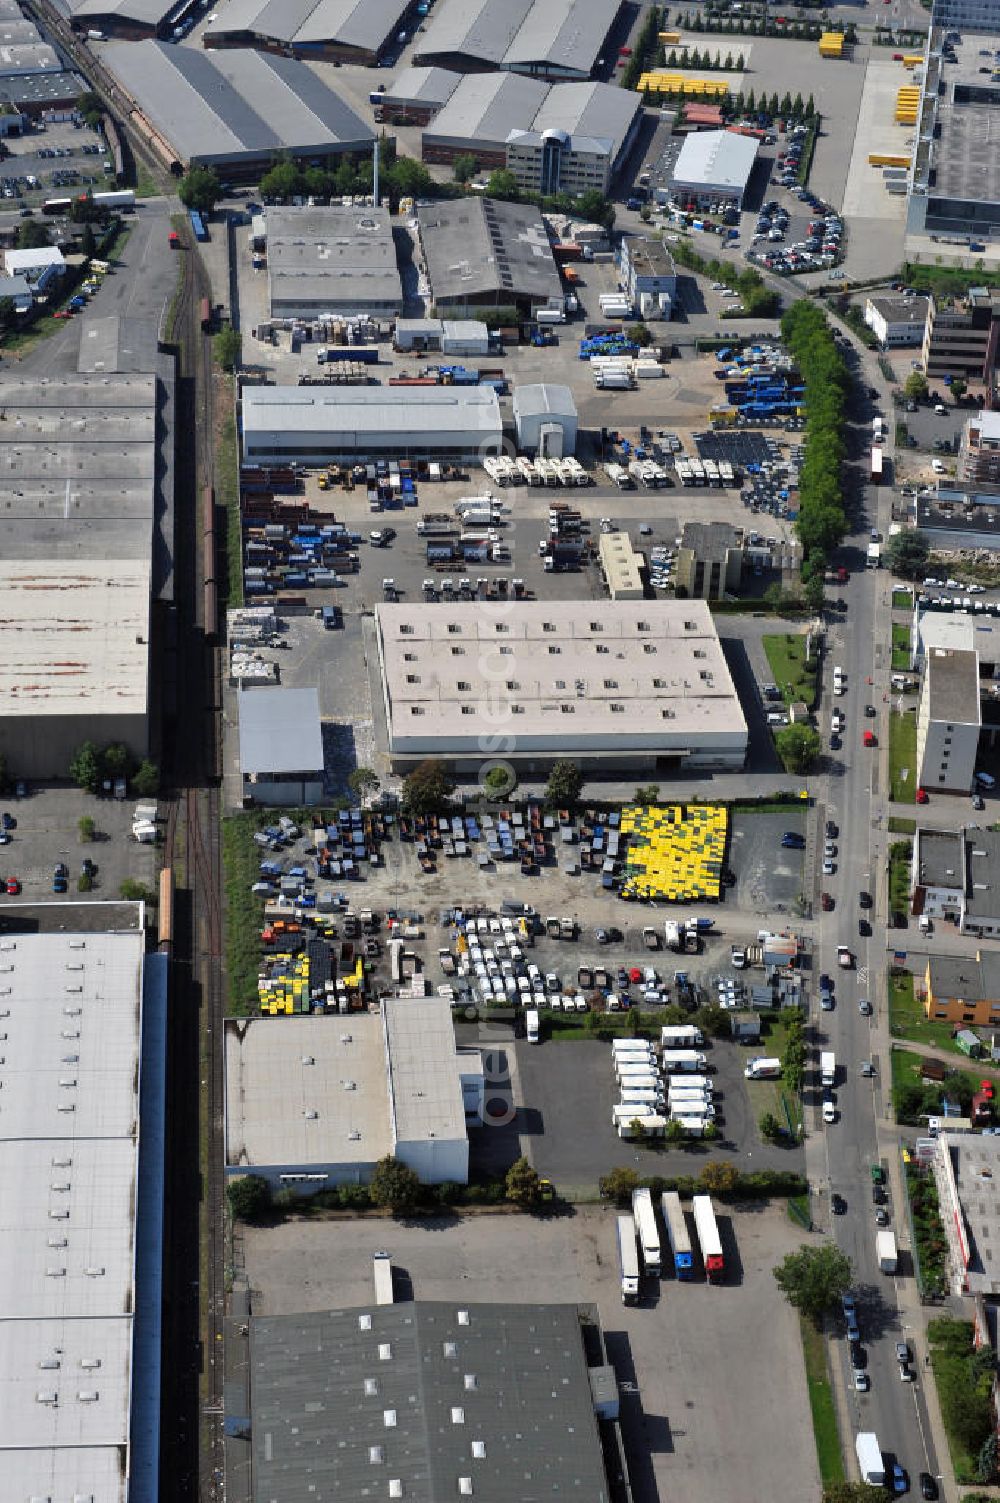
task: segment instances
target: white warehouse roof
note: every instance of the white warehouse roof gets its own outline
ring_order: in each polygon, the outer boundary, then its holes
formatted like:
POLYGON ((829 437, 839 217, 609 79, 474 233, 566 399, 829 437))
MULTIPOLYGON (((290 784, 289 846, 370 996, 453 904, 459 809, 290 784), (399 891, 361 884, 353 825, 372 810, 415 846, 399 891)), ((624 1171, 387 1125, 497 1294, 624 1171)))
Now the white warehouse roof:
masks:
POLYGON ((471 434, 486 442, 497 442, 502 429, 497 393, 490 387, 450 387, 414 388, 373 387, 337 388, 274 386, 243 389, 243 427, 245 456, 268 453, 282 437, 321 435, 330 444, 337 438, 347 448, 377 439, 403 447, 436 439, 444 446, 451 434, 463 440, 471 434))
POLYGON ((589 74, 620 8, 621 0, 494 0, 441 0, 427 29, 414 51, 415 62, 451 62, 461 67, 489 65, 517 71, 589 74))
POLYGON ((514 387, 512 409, 515 420, 531 417, 552 415, 577 419, 577 409, 571 389, 565 385, 550 383, 534 383, 514 387))
POLYGON ((684 186, 726 189, 743 191, 747 185, 757 156, 758 144, 755 138, 744 136, 731 131, 721 130, 694 133, 687 137, 677 158, 672 175, 673 181, 684 186))
POLYGON ((0 1066, 5 1110, 0 1115, 0 1428, 5 1499, 98 1497, 102 1503, 125 1503, 128 1484, 136 1241, 135 1204, 139 1127, 139 1073, 143 936, 139 929, 129 932, 7 934, 0 942, 0 964, 5 972, 5 1051, 0 1066))

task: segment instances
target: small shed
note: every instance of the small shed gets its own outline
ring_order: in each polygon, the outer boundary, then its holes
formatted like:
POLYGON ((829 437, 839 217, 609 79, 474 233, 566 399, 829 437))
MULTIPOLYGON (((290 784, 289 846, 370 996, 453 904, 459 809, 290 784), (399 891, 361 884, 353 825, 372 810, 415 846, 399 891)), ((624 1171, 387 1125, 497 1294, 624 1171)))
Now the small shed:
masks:
POLYGON ((762 1029, 761 1019, 757 1014, 745 1012, 730 1014, 730 1020, 732 1036, 736 1041, 746 1043, 754 1043, 760 1040, 762 1029))
POLYGON ((578 417, 574 398, 569 386, 550 383, 536 383, 516 387, 513 396, 513 413, 519 449, 526 453, 558 458, 575 455, 577 441, 578 417))

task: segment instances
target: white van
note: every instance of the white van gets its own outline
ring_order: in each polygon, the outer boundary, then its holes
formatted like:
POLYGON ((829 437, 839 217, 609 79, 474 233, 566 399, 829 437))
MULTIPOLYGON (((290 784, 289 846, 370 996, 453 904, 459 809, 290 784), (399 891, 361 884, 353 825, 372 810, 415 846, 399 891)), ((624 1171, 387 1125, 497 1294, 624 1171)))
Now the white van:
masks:
POLYGON ((528 1044, 538 1044, 540 1041, 539 1024, 539 1012, 535 1009, 528 1009, 525 1013, 526 1035, 528 1044))

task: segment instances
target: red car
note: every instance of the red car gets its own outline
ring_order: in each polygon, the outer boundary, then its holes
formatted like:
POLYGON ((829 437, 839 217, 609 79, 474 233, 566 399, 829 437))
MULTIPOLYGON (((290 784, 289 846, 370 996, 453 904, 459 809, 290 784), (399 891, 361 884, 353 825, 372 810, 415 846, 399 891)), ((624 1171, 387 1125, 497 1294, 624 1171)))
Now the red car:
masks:
POLYGON ((918 787, 915 798, 917 804, 927 804, 929 800, 928 794, 924 788, 918 787))
POLYGON ((619 49, 619 56, 627 58, 632 55, 632 50, 630 47, 624 46, 619 49))
POLYGON ((6 880, 6 891, 7 895, 18 895, 21 891, 21 885, 19 880, 15 877, 11 877, 6 880))
POLYGON ((893 53, 893 61, 903 61, 903 53, 893 53))
POLYGON ((832 911, 834 907, 834 899, 830 893, 825 891, 821 893, 821 906, 824 911, 832 911))
POLYGON ((863 745, 867 748, 871 748, 877 746, 877 740, 874 732, 866 729, 863 733, 863 745))

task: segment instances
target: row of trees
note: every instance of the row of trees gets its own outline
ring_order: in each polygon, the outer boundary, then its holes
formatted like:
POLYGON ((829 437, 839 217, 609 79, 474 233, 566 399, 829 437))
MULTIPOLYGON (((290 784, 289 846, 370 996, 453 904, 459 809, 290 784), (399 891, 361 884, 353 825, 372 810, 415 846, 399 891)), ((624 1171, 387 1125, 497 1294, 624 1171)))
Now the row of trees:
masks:
POLYGON ((713 53, 706 49, 702 52, 695 48, 670 49, 669 54, 665 47, 661 50, 660 65, 670 68, 689 69, 697 69, 707 71, 743 72, 746 66, 742 52, 735 54, 728 52, 723 60, 721 52, 717 51, 713 53))
POLYGON ((674 260, 679 264, 702 275, 719 281, 738 292, 747 315, 759 317, 772 317, 778 312, 779 300, 778 292, 766 285, 761 273, 752 268, 745 268, 731 262, 717 259, 708 260, 698 255, 688 243, 683 240, 673 247, 674 260))
MULTIPOLYGON (((455 784, 442 763, 434 759, 427 759, 416 766, 403 780, 401 804, 404 813, 417 816, 440 813, 446 809, 455 790, 455 784)), ((552 808, 574 808, 579 798, 583 781, 582 774, 577 764, 569 759, 561 759, 553 765, 546 788, 545 801, 552 808)), ((499 799, 507 798, 513 789, 511 770, 499 763, 487 773, 483 786, 487 795, 499 799)), ((352 782, 352 790, 362 796, 376 790, 368 786, 357 786, 352 782)), ((352 777, 375 778, 367 769, 359 769, 352 777)), ((646 802, 653 802, 658 789, 639 789, 637 793, 654 794, 646 802)))
POLYGON ((110 743, 101 748, 88 739, 78 747, 70 763, 69 772, 72 781, 82 790, 95 795, 101 792, 102 788, 120 778, 127 778, 135 795, 142 797, 154 796, 159 790, 159 773, 155 764, 147 758, 137 763, 125 745, 121 743, 110 743))
MULTIPOLYGON (((371 1182, 367 1185, 353 1185, 341 1187, 345 1193, 335 1192, 336 1203, 346 1209, 362 1210, 374 1207, 402 1215, 421 1209, 439 1210, 463 1198, 464 1187, 453 1183, 430 1186, 423 1185, 414 1169, 389 1154, 376 1163, 371 1182)), ((267 1180, 258 1175, 247 1174, 227 1184, 227 1200, 233 1217, 250 1222, 266 1220, 277 1211, 290 1209, 299 1202, 295 1191, 279 1191, 275 1197, 267 1180)), ((503 1199, 524 1209, 535 1209, 545 1197, 546 1185, 523 1155, 511 1165, 503 1182, 503 1199)), ((328 1192, 322 1204, 327 1206, 328 1192)))
POLYGON ((623 88, 634 91, 637 87, 642 73, 650 68, 660 54, 659 33, 666 12, 654 4, 649 10, 643 23, 635 38, 632 54, 622 72, 621 83, 623 88))
POLYGON ((795 358, 805 389, 805 453, 800 475, 798 532, 804 551, 802 578, 824 577, 829 552, 841 542, 848 528, 840 475, 845 458, 843 426, 850 374, 834 340, 825 315, 814 303, 803 298, 789 307, 781 318, 782 340, 795 358))

